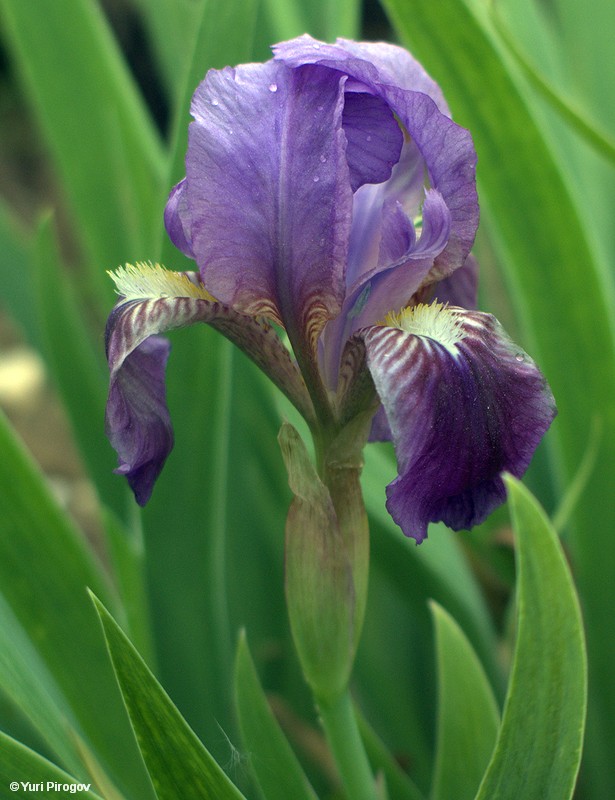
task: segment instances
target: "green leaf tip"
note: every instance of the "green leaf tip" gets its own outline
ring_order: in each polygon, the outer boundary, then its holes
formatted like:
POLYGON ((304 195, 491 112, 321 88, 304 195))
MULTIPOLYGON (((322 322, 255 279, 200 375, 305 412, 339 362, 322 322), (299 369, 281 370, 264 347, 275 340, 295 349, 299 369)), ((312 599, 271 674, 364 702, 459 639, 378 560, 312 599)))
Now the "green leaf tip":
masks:
POLYGON ((494 754, 475 800, 514 800, 519 797, 529 800, 569 800, 573 793, 580 762, 585 720, 587 685, 586 653, 580 608, 568 566, 556 534, 545 513, 530 492, 515 478, 507 474, 504 478, 507 489, 517 546, 517 601, 518 633, 504 714, 494 754))
POLYGON ((114 619, 95 596, 91 595, 100 618, 118 683, 146 766, 156 793, 158 800, 177 800, 178 795, 184 800, 246 800, 202 744, 114 619))
POLYGON ((270 707, 262 687, 250 653, 246 635, 243 629, 239 636, 235 662, 235 697, 244 751, 250 753, 250 766, 261 795, 265 800, 316 800, 316 796, 270 707))
POLYGON ((438 710, 437 743, 431 794, 431 800, 446 800, 453 796, 458 800, 473 800, 493 751, 500 722, 498 707, 492 690, 478 657, 460 625, 442 606, 432 600, 430 605, 435 631, 438 672, 438 710))

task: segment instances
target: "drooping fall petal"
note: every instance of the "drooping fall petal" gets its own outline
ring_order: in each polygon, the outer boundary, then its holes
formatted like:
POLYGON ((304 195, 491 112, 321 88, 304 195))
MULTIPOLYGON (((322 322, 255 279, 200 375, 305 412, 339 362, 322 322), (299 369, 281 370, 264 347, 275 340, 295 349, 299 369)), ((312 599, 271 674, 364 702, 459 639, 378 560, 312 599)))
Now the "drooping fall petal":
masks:
POLYGON ((208 323, 241 348, 276 384, 309 420, 314 413, 301 375, 272 327, 264 322, 239 313, 218 302, 208 294, 194 273, 172 273, 150 264, 119 270, 114 277, 122 297, 109 317, 106 333, 106 346, 111 375, 106 417, 107 434, 119 457, 118 473, 125 474, 138 502, 143 505, 147 502, 156 480, 173 445, 172 427, 166 404, 165 367, 169 352, 168 342, 157 334, 199 322, 208 323))
POLYGON ((387 325, 370 327, 359 333, 365 344, 367 363, 386 414, 398 460, 398 477, 387 488, 387 509, 406 534, 420 542, 426 537, 428 522, 442 521, 457 531, 479 523, 506 498, 500 473, 507 471, 518 477, 524 473, 536 448, 556 413, 551 392, 533 361, 512 343, 492 315, 434 304, 417 306, 389 319, 387 325))
POLYGON ((164 337, 150 336, 126 357, 112 375, 110 383, 105 421, 105 430, 111 444, 118 454, 119 465, 116 472, 125 475, 138 503, 145 506, 167 457, 173 446, 173 431, 166 402, 165 375, 166 365, 171 345, 164 337))

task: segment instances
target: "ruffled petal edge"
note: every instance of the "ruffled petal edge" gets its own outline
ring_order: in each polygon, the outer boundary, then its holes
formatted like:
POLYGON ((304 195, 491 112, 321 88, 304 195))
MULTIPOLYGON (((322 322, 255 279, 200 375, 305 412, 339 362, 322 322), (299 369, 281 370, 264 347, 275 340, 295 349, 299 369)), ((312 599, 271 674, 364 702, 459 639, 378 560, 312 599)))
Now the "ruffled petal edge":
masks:
POLYGON ((484 520, 506 497, 501 474, 506 471, 519 478, 525 471, 539 443, 557 413, 552 393, 533 360, 512 342, 492 315, 436 304, 414 308, 388 320, 388 325, 368 327, 358 333, 365 343, 367 363, 390 427, 398 462, 398 476, 387 488, 387 508, 406 535, 420 542, 426 537, 429 522, 442 521, 455 530, 470 528, 484 520))

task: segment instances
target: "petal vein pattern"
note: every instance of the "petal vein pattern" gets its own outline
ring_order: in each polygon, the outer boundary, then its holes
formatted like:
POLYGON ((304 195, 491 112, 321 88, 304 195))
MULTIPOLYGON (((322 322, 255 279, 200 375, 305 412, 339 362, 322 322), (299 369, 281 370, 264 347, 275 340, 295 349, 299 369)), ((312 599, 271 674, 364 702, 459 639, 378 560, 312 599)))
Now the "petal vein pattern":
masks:
POLYGON ((119 288, 150 295, 150 299, 121 299, 109 317, 106 333, 106 347, 111 376, 106 418, 107 433, 119 457, 118 471, 126 475, 139 503, 143 505, 149 498, 155 481, 173 445, 172 428, 166 404, 165 369, 169 351, 169 343, 158 334, 199 322, 211 325, 244 351, 290 399, 307 420, 313 419, 313 411, 303 378, 273 328, 265 322, 238 312, 214 300, 205 299, 206 293, 195 273, 168 273, 157 266, 149 267, 151 282, 148 286, 148 269, 142 264, 138 268, 127 267, 116 276, 119 288), (151 297, 161 286, 161 281, 168 290, 183 288, 189 296, 151 297))
MULTIPOLYGON (((342 125, 344 77, 313 65, 295 70, 271 62, 260 65, 244 65, 232 70, 211 71, 196 92, 192 108, 186 181, 182 189, 183 231, 189 228, 190 240, 205 287, 222 302, 247 314, 267 316, 285 326, 295 349, 315 348, 315 340, 327 320, 338 312, 342 301, 352 198, 342 125)), ((172 217, 166 222, 171 233, 180 229, 172 217)))
POLYGON ((390 426, 398 463, 398 477, 387 488, 387 509, 406 534, 420 542, 426 537, 428 522, 442 521, 457 531, 480 523, 506 497, 500 473, 507 471, 518 477, 523 474, 539 442, 555 415, 554 401, 547 384, 532 360, 512 343, 492 315, 435 305, 388 318, 394 326, 374 326, 359 332, 365 343, 367 363, 390 426))

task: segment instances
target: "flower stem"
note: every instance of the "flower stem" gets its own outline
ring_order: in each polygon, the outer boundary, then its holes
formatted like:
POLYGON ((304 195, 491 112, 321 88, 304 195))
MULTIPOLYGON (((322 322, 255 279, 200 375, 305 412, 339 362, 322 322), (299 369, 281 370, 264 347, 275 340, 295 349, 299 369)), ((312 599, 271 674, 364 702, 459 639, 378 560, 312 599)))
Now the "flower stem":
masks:
POLYGON ((349 690, 347 688, 342 694, 333 699, 319 700, 319 710, 322 724, 337 766, 348 798, 354 800, 377 800, 376 786, 360 735, 349 690))

